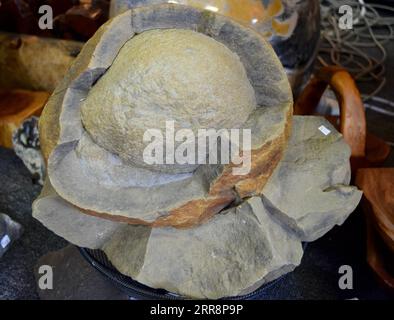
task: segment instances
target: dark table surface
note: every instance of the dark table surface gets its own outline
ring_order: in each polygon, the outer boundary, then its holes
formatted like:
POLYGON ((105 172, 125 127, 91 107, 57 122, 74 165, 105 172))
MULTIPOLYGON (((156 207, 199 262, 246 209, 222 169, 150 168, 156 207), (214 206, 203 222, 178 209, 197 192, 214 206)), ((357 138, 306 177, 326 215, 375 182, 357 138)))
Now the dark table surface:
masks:
MULTIPOLYGON (((365 225, 362 212, 359 207, 341 227, 336 227, 323 237, 307 246, 302 263, 296 270, 266 290, 261 298, 268 299, 390 299, 389 294, 381 287, 366 263, 365 244, 365 225), (350 265, 353 270, 353 290, 339 290, 338 282, 340 277, 339 268, 343 265, 350 265)), ((66 246, 67 242, 60 238, 44 227, 31 216, 31 204, 40 191, 40 186, 33 184, 31 176, 23 164, 16 156, 13 151, 0 148, 0 212, 6 213, 25 227, 25 231, 23 235, 0 260, 0 299, 38 299, 33 269, 40 257, 49 252, 66 246)), ((389 141, 394 141, 394 123, 393 118, 389 118, 368 110, 367 114, 368 126, 369 131, 389 141)), ((394 42, 387 45, 389 55, 387 63, 388 76, 387 83, 383 90, 379 95, 394 102, 394 42)), ((384 165, 394 167, 394 151, 384 165)))

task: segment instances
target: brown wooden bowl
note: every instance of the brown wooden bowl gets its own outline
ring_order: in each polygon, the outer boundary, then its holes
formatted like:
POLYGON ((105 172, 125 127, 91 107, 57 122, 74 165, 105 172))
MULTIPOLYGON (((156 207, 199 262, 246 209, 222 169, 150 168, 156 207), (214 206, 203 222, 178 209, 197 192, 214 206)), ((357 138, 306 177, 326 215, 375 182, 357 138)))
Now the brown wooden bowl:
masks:
POLYGON ((0 90, 0 145, 7 148, 12 148, 12 134, 26 118, 28 118, 34 115, 39 116, 46 102, 49 97, 49 93, 40 91, 14 90, 0 90))

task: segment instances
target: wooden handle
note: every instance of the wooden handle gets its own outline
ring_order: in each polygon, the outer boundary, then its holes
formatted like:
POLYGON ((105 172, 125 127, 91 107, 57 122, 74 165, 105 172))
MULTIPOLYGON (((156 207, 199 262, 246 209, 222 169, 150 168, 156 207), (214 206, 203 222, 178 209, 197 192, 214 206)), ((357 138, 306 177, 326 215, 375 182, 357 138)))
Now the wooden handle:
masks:
POLYGON ((346 142, 350 145, 353 158, 365 158, 366 136, 366 121, 365 112, 361 97, 354 81, 349 73, 345 70, 334 66, 322 67, 316 74, 314 78, 310 81, 298 98, 294 108, 294 113, 300 115, 313 114, 328 84, 334 92, 338 100, 340 109, 340 130, 343 135, 346 142))

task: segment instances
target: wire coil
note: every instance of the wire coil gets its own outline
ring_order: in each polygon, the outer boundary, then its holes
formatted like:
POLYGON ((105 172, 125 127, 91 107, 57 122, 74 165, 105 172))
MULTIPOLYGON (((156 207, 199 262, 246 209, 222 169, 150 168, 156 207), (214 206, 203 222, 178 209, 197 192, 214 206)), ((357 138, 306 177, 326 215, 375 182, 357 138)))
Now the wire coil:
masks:
POLYGON ((366 95, 361 96, 365 102, 380 92, 386 83, 386 70, 385 63, 387 59, 387 53, 384 45, 389 41, 394 39, 394 18, 392 15, 394 8, 390 6, 378 4, 368 4, 361 0, 349 0, 345 1, 329 0, 325 0, 321 5, 322 11, 322 29, 321 34, 322 42, 318 57, 320 64, 324 66, 333 64, 347 69, 358 83, 363 82, 370 82, 375 84, 373 91, 366 95), (353 28, 349 30, 343 30, 339 28, 338 23, 340 17, 339 8, 344 5, 349 5, 353 10, 353 28), (365 48, 374 48, 378 50, 377 54, 373 54, 366 52, 365 48))

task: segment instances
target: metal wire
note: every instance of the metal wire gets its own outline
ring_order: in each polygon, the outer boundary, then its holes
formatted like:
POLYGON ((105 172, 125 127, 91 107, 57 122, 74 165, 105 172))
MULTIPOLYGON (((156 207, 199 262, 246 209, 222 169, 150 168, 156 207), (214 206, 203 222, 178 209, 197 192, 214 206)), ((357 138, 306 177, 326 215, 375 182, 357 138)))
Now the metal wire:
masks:
POLYGON ((364 0, 349 0, 345 1, 329 0, 325 0, 322 4, 322 32, 321 30, 322 43, 318 58, 319 63, 324 66, 333 64, 347 69, 358 83, 363 82, 369 82, 374 83, 374 89, 368 94, 362 96, 364 101, 368 101, 372 97, 379 93, 386 83, 386 71, 385 64, 387 57, 387 52, 383 45, 394 38, 394 16, 383 15, 383 13, 394 14, 394 7, 378 4, 373 4, 365 3, 364 0), (338 23, 340 17, 339 8, 343 5, 349 5, 353 10, 353 28, 349 30, 343 30, 339 28, 338 23), (375 48, 377 52, 376 54, 365 52, 365 48, 375 48))

